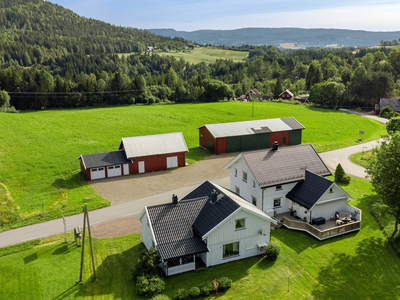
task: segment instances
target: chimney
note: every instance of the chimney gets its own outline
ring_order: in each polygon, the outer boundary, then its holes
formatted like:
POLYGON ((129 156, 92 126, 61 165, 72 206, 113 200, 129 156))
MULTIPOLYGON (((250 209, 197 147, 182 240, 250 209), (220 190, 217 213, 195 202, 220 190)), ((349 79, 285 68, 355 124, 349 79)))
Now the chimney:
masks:
POLYGON ((218 192, 214 189, 213 190, 211 193, 211 194, 210 198, 212 203, 216 203, 217 201, 218 192))
POLYGON ((274 140, 272 150, 275 151, 279 150, 278 149, 279 144, 277 143, 279 142, 275 141, 274 140))
POLYGON ((178 196, 174 194, 173 193, 172 200, 173 205, 174 204, 178 204, 178 196))

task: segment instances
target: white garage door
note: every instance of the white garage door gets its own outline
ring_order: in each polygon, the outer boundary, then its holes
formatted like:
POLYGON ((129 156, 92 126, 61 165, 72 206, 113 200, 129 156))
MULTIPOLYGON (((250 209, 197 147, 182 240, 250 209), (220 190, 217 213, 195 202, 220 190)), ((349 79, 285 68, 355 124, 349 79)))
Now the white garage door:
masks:
POLYGON ((121 166, 109 166, 108 168, 107 166, 108 172, 108 177, 112 177, 121 176, 122 174, 121 166))
POLYGON ((167 168, 174 168, 178 167, 178 157, 176 156, 172 157, 167 157, 167 168))
POLYGON ((99 179, 104 178, 105 178, 105 169, 103 168, 92 168, 91 170, 90 168, 91 180, 99 179))

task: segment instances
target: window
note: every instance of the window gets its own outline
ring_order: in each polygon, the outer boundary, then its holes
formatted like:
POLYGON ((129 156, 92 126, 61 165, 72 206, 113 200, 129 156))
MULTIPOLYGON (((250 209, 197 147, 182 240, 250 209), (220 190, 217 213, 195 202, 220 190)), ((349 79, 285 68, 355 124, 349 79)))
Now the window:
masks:
POLYGON ((281 198, 277 198, 273 200, 274 202, 274 207, 280 207, 281 205, 281 198))
POLYGON ((253 187, 255 188, 256 187, 255 180, 253 180, 253 187))
POLYGON ((282 190, 282 185, 277 185, 276 187, 276 191, 281 190, 282 190))
POLYGON ((228 258, 234 256, 238 256, 239 254, 239 242, 234 242, 234 243, 223 245, 223 258, 228 258))
POLYGON ((235 168, 234 171, 234 176, 237 177, 237 168, 235 168))
POLYGON ((235 230, 244 229, 245 229, 245 219, 243 218, 244 219, 239 219, 235 220, 235 230))
POLYGON ((333 189, 332 187, 329 189, 329 193, 333 193, 333 189))
POLYGON ((115 170, 116 169, 120 168, 120 166, 115 166, 115 170))
POLYGON ((257 198, 253 196, 252 197, 252 204, 256 206, 257 206, 257 198))
POLYGON ((240 195, 240 188, 236 186, 235 185, 235 190, 236 194, 240 195))
POLYGON ((244 182, 247 182, 247 172, 244 172, 243 170, 243 178, 242 178, 244 182))

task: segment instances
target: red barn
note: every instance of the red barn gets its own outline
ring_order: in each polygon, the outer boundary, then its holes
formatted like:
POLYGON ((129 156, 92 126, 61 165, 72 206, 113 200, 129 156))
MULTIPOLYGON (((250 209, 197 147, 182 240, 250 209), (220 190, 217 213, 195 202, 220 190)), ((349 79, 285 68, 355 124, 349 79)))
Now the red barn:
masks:
POLYGON ((293 117, 286 118, 270 119, 229 123, 208 124, 198 127, 199 131, 199 142, 200 146, 216 154, 264 149, 272 147, 273 143, 277 141, 279 146, 302 144, 302 130, 306 128, 293 117))
POLYGON ((292 93, 287 89, 285 89, 279 96, 279 98, 286 100, 291 100, 293 97, 293 93, 292 93))
POLYGON ((155 135, 142 136, 122 138, 119 147, 120 150, 125 150, 127 159, 131 160, 132 162, 129 166, 129 173, 132 174, 150 172, 185 166, 185 154, 188 150, 187 146, 182 133, 178 132, 179 133, 171 133, 155 135))
POLYGON ((79 157, 82 172, 85 176, 87 180, 92 180, 111 177, 164 170, 172 168, 185 166, 185 154, 188 150, 182 132, 165 134, 142 136, 122 138, 119 147, 119 151, 101 153, 85 155, 79 157))

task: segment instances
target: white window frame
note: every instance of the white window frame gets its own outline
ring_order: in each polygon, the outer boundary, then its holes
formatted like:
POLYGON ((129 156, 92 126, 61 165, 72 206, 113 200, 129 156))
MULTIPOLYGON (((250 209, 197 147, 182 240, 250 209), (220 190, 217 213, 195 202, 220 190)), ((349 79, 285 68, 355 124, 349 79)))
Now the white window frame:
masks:
POLYGON ((235 186, 235 190, 236 194, 240 195, 240 188, 237 186, 235 186))
POLYGON ((276 191, 279 191, 283 189, 282 186, 283 185, 277 185, 276 187, 276 191))
POLYGON ((257 206, 257 198, 253 196, 251 196, 252 198, 252 204, 256 206, 257 206))
POLYGON ((243 230, 247 228, 245 227, 246 223, 246 219, 244 218, 239 218, 241 219, 236 219, 235 222, 235 231, 239 230, 243 230), (239 224, 239 228, 238 226, 239 224))
POLYGON ((282 203, 281 202, 282 198, 274 198, 273 201, 273 206, 274 208, 278 208, 281 207, 282 203), (278 203, 278 205, 276 205, 276 201, 280 201, 278 203))
POLYGON ((234 168, 234 176, 237 177, 237 168, 234 168))
POLYGON ((228 243, 230 244, 224 244, 222 248, 222 259, 226 259, 237 256, 240 256, 240 241, 236 241, 238 242, 228 243), (225 254, 227 250, 227 246, 230 247, 231 245, 232 249, 232 253, 231 255, 227 255, 225 254), (236 249, 238 250, 233 250, 236 249))
POLYGON ((247 183, 247 172, 243 171, 242 172, 242 181, 243 181, 247 183))

